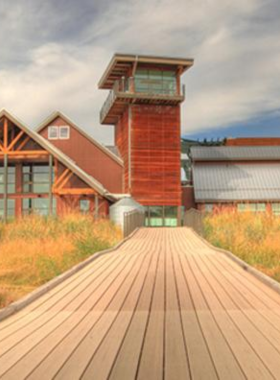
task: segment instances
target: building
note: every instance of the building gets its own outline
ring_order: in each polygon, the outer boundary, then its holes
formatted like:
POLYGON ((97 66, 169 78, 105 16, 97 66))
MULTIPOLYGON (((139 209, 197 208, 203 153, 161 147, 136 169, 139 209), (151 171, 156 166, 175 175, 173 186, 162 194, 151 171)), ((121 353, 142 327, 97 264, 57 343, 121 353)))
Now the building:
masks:
POLYGON ((189 59, 115 54, 99 83, 99 89, 111 90, 100 114, 100 123, 106 125, 111 124, 115 126, 115 147, 105 147, 90 137, 72 121, 60 112, 55 112, 40 125, 35 132, 4 109, 0 114, 0 218, 16 217, 34 212, 46 215, 55 213, 59 215, 70 210, 78 210, 92 213, 96 216, 107 216, 111 205, 124 196, 131 196, 147 209, 147 225, 177 225, 177 221, 180 216, 182 193, 181 184, 180 105, 185 99, 185 91, 181 84, 181 75, 193 65, 193 60, 189 59))
POLYGON ((134 199, 147 208, 147 220, 149 225, 176 225, 181 212, 181 165, 180 161, 181 145, 180 105, 185 99, 185 91, 181 84, 181 75, 194 64, 192 59, 185 59, 115 54, 99 83, 99 89, 111 90, 100 114, 100 123, 106 125, 112 123, 115 127, 115 141, 124 163, 124 192, 131 194, 134 199))
MULTIPOLYGON (((234 209, 242 212, 247 210, 254 211, 269 211, 275 214, 280 214, 280 145, 260 145, 260 139, 253 139, 254 145, 248 146, 244 145, 244 139, 240 139, 241 143, 231 144, 227 144, 223 146, 210 147, 194 146, 191 148, 193 196, 195 207, 202 211, 212 211, 224 209, 234 209)), ((271 140, 267 139, 269 144, 271 144, 271 140)))

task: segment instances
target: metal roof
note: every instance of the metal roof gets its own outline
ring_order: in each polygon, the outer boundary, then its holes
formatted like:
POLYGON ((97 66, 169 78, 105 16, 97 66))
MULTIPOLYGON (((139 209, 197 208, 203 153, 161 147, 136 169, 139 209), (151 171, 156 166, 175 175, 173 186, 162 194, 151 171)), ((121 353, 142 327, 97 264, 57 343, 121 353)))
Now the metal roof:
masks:
POLYGON ((32 130, 7 111, 3 109, 0 112, 0 118, 4 116, 8 118, 12 122, 20 128, 36 142, 45 149, 62 163, 87 184, 101 195, 105 197, 110 199, 114 199, 113 194, 109 193, 103 186, 102 184, 89 175, 83 170, 71 159, 61 151, 52 144, 45 139, 40 135, 32 130))
POLYGON ((195 196, 196 202, 239 201, 257 201, 280 200, 280 164, 271 164, 266 163, 262 164, 212 164, 214 165, 205 164, 193 165, 193 177, 195 196))
POLYGON ((191 156, 193 161, 217 161, 258 160, 280 160, 280 146, 214 146, 210 147, 196 146, 192 146, 191 149, 191 156))

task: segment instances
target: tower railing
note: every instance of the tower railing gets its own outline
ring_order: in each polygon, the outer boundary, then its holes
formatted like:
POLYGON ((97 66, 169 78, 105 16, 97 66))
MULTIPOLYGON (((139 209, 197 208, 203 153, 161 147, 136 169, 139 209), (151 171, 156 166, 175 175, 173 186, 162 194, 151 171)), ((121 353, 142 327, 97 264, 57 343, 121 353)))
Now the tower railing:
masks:
POLYGON ((185 98, 185 85, 183 84, 178 88, 176 83, 172 81, 165 79, 159 79, 139 78, 131 77, 127 78, 123 77, 120 79, 115 81, 114 85, 105 101, 103 106, 100 112, 100 122, 104 119, 117 97, 126 96, 136 95, 146 96, 150 98, 171 99, 175 97, 180 97, 183 101, 185 98))

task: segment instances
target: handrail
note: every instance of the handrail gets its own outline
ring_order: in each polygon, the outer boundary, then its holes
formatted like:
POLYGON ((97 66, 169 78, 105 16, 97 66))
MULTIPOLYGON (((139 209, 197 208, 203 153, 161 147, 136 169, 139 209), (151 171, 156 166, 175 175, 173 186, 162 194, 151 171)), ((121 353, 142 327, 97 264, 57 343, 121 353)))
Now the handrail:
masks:
POLYGON ((131 210, 133 211, 125 212, 124 215, 124 219, 123 230, 124 238, 130 235, 136 228, 143 227, 145 224, 145 215, 144 211, 136 210, 131 210))
POLYGON ((145 78, 141 79, 133 77, 127 78, 123 77, 120 79, 115 81, 113 88, 110 91, 101 109, 100 114, 100 121, 102 122, 108 112, 113 104, 117 96, 121 96, 123 94, 137 95, 138 94, 156 97, 168 97, 172 98, 178 96, 185 98, 185 85, 183 84, 179 90, 175 86, 174 88, 170 88, 171 81, 164 79, 153 79, 145 78))

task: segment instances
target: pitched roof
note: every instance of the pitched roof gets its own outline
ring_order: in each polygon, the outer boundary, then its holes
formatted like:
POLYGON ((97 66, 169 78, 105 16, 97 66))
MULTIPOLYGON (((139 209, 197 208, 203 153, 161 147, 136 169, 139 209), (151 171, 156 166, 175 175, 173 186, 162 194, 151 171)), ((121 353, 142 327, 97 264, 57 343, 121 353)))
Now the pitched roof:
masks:
POLYGON ((191 149, 191 157, 194 162, 199 161, 226 161, 255 160, 280 160, 280 146, 213 146, 209 147, 199 146, 192 146, 191 149))
POLYGON ((101 195, 109 199, 114 199, 113 195, 108 192, 103 186, 102 184, 89 175, 83 170, 71 159, 52 144, 45 139, 37 133, 32 130, 10 113, 4 109, 0 111, 0 118, 7 117, 8 119, 22 130, 36 142, 56 158, 87 184, 101 195))
POLYGON ((201 164, 193 166, 193 176, 195 199, 198 202, 240 201, 258 201, 280 200, 280 164, 273 164, 265 163, 263 164, 201 164))
POLYGON ((120 156, 117 156, 113 151, 109 149, 105 146, 101 144, 92 137, 86 133, 83 129, 78 126, 68 117, 63 113, 60 111, 55 111, 44 120, 40 125, 36 127, 36 132, 39 133, 49 124, 54 120, 59 117, 63 119, 68 124, 75 129, 80 133, 98 148, 106 154, 111 158, 116 161, 119 165, 123 165, 123 161, 120 156))

